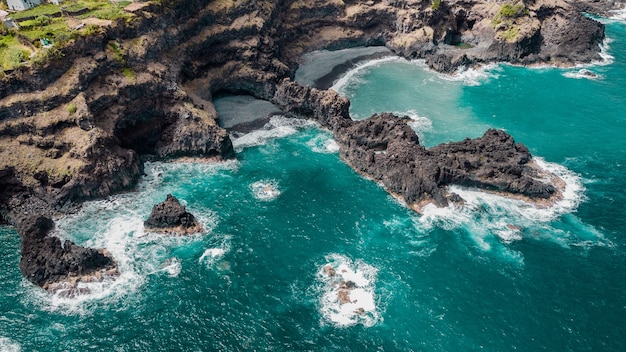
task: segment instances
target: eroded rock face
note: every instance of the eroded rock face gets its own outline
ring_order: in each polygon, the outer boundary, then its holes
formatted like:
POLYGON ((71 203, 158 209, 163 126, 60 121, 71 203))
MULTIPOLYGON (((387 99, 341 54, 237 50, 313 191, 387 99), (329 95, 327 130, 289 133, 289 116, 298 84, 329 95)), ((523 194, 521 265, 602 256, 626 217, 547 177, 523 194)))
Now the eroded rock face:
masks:
POLYGON ((68 240, 63 242, 57 237, 48 235, 55 228, 52 219, 41 217, 31 217, 23 220, 18 228, 21 239, 21 253, 22 257, 19 266, 22 273, 28 280, 46 289, 51 289, 61 283, 69 283, 71 287, 81 280, 93 281, 102 279, 103 275, 117 275, 117 265, 111 256, 105 251, 79 246, 68 240))
POLYGON ((181 205, 177 198, 170 194, 168 194, 165 201, 157 204, 153 208, 149 217, 144 223, 146 230, 152 232, 179 234, 186 234, 202 232, 203 228, 191 213, 187 212, 185 207, 181 205))

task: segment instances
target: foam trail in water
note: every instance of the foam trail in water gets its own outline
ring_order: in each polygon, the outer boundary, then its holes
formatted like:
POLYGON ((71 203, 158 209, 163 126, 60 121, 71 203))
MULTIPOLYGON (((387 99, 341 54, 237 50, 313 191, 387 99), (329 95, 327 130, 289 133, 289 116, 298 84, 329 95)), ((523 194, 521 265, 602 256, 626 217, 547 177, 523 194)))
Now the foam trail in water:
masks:
POLYGON ((253 183, 250 185, 250 189, 256 199, 264 201, 270 201, 276 199, 281 193, 278 186, 278 181, 274 180, 262 180, 253 183))
POLYGON ((299 129, 318 126, 318 124, 313 121, 304 119, 290 118, 282 116, 273 116, 267 124, 261 129, 246 134, 236 133, 232 133, 231 136, 232 141, 235 151, 240 152, 245 148, 265 144, 268 140, 285 137, 297 133, 299 129))
POLYGON ((2 337, 0 337, 0 352, 19 352, 22 350, 20 345, 16 342, 8 338, 2 337))
POLYGON ((375 284, 377 269, 361 261, 354 262, 345 256, 338 254, 331 254, 325 257, 326 263, 318 268, 317 275, 318 282, 321 282, 320 309, 324 318, 337 326, 344 327, 360 324, 370 327, 376 324, 381 318, 376 303, 375 284))
POLYGON ((505 244, 523 239, 525 229, 535 229, 531 232, 539 230, 543 233, 556 234, 557 230, 552 228, 550 223, 559 217, 572 212, 577 208, 583 197, 584 187, 581 182, 581 178, 561 165, 547 162, 540 158, 533 158, 539 167, 560 177, 565 183, 563 198, 549 207, 538 207, 522 200, 514 199, 474 189, 469 189, 456 186, 450 186, 449 191, 459 194, 466 202, 461 205, 450 205, 446 207, 440 208, 430 204, 423 208, 423 214, 419 219, 420 227, 427 230, 436 226, 449 230, 461 228, 466 229, 479 248, 486 251, 493 249, 491 238, 497 238, 505 244))
POLYGON ((339 152, 339 146, 333 138, 329 134, 325 133, 320 133, 306 143, 311 149, 314 153, 331 154, 339 152))

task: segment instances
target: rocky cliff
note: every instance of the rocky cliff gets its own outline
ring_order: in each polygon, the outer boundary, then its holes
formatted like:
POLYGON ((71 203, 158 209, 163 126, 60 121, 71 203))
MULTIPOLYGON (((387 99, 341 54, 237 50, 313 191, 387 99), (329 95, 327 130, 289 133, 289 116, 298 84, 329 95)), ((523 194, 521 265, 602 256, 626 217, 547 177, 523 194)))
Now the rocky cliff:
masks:
POLYGON ((604 26, 580 14, 582 9, 604 11, 610 6, 591 1, 537 0, 514 1, 460 0, 369 0, 259 1, 241 0, 166 0, 150 2, 133 10, 133 18, 76 38, 53 53, 41 67, 24 67, 0 79, 0 213, 5 221, 19 225, 22 238, 22 271, 33 282, 45 286, 68 277, 116 268, 108 254, 77 246, 48 235, 52 222, 32 215, 52 216, 70 211, 83 200, 100 197, 132 188, 142 174, 142 157, 166 159, 187 156, 230 158, 235 155, 227 132, 218 125, 212 95, 222 92, 243 93, 271 101, 292 114, 315 119, 333 132, 341 148, 341 156, 356 170, 383 183, 387 189, 416 209, 423 200, 442 205, 457 198, 445 192, 445 185, 454 183, 545 200, 559 192, 550 185, 537 181, 528 150, 502 131, 489 131, 481 138, 425 149, 400 117, 382 113, 362 122, 352 122, 348 113, 349 101, 333 92, 305 87, 290 81, 302 55, 308 51, 363 45, 385 45, 403 57, 424 58, 433 69, 449 72, 462 65, 496 61, 566 65, 598 59, 604 26))
POLYGON ((318 102, 314 91, 311 96, 289 97, 298 92, 282 82, 292 76, 302 54, 311 50, 361 45, 385 45, 403 56, 425 58, 430 66, 440 71, 451 71, 460 65, 503 60, 523 64, 539 63, 569 64, 597 59, 603 34, 603 25, 581 15, 578 9, 590 2, 532 0, 512 2, 477 0, 448 1, 412 0, 345 1, 331 0, 271 2, 265 1, 229 0, 223 1, 173 0, 150 3, 134 12, 132 22, 121 21, 69 43, 40 68, 24 68, 4 77, 0 86, 0 198, 2 217, 15 224, 24 211, 45 214, 66 210, 81 200, 103 196, 128 189, 136 183, 142 172, 141 155, 163 158, 194 156, 231 158, 234 154, 228 134, 217 123, 211 96, 217 92, 247 93, 258 98, 275 101, 296 98, 303 101, 293 113, 314 117, 331 129, 337 126, 327 118, 347 115, 342 99, 336 96, 337 102, 318 102))

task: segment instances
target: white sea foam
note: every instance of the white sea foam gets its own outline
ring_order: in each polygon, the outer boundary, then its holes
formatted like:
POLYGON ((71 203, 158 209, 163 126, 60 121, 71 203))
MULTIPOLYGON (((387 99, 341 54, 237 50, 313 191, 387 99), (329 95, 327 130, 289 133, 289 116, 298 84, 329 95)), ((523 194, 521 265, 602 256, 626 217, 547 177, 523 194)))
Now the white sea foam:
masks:
POLYGON ((0 337, 0 352, 19 352, 22 350, 20 345, 16 342, 8 338, 2 337, 0 337))
POLYGON ((232 143, 234 148, 237 152, 241 152, 245 148, 264 144, 269 140, 279 138, 283 138, 296 133, 303 128, 318 126, 314 121, 304 119, 290 118, 276 115, 270 118, 270 120, 262 129, 253 131, 245 134, 235 133, 231 134, 232 143))
POLYGON ((250 186, 250 189, 256 199, 264 201, 270 201, 276 199, 281 193, 281 192, 278 186, 278 181, 274 180, 263 180, 252 183, 250 186))
POLYGON ((618 10, 613 10, 609 11, 612 15, 608 18, 610 19, 619 21, 626 22, 626 6, 625 8, 618 10))
POLYGON ((398 62, 407 61, 404 59, 399 57, 391 56, 372 60, 361 63, 349 71, 344 75, 335 81, 335 82, 331 88, 340 94, 344 95, 347 88, 351 85, 355 84, 364 83, 357 78, 365 73, 371 68, 380 66, 382 64, 389 62, 398 62))
POLYGON ((438 77, 443 80, 460 82, 466 86, 478 86, 486 82, 491 79, 498 78, 499 76, 498 72, 500 69, 500 64, 485 64, 487 65, 482 65, 476 68, 469 68, 465 66, 459 67, 452 75, 437 73, 438 77))
POLYGON ((182 265, 179 259, 172 257, 163 263, 161 271, 162 271, 166 273, 171 277, 177 277, 180 273, 182 269, 182 265))
POLYGON ((225 236, 215 243, 213 243, 213 247, 206 249, 203 253, 198 260, 199 263, 205 265, 210 268, 214 266, 217 262, 221 261, 230 250, 230 236, 225 236))
POLYGON ((477 190, 454 186, 449 186, 449 191, 459 194, 466 202, 462 205, 451 205, 441 208, 429 204, 422 209, 423 214, 419 219, 422 228, 429 229, 436 226, 449 230, 461 228, 465 228, 480 249, 487 250, 492 250, 492 245, 488 239, 494 236, 504 243, 514 242, 522 239, 526 228, 536 228, 549 225, 550 222, 565 214, 570 213, 576 209, 583 198, 584 187, 582 184, 580 176, 557 164, 547 162, 540 158, 533 158, 539 167, 560 177, 566 184, 563 194, 563 198, 550 207, 538 207, 525 201, 502 196, 477 190))
POLYGON ((306 143, 311 149, 314 153, 331 154, 339 152, 339 146, 329 133, 320 133, 306 143))
POLYGON ((419 137, 422 142, 424 139, 424 132, 428 132, 432 131, 433 126, 432 125, 432 120, 427 117, 419 115, 418 111, 412 110, 406 111, 394 111, 393 113, 399 116, 407 116, 412 120, 408 124, 416 133, 419 137))
POLYGON ((344 327, 360 324, 370 327, 376 324, 381 318, 380 313, 377 307, 375 288, 377 269, 359 260, 355 262, 342 255, 332 254, 325 257, 326 263, 319 267, 316 276, 321 285, 320 302, 320 309, 324 318, 337 326, 344 327))

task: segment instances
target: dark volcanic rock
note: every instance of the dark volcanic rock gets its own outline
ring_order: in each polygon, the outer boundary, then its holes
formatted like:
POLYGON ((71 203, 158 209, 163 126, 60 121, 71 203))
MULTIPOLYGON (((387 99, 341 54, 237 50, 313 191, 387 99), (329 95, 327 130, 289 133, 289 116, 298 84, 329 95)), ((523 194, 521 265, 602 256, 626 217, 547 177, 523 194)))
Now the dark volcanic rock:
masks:
POLYGON ((24 219, 17 230, 21 237, 21 254, 20 269, 24 276, 32 282, 46 289, 57 283, 68 280, 87 279, 91 281, 95 279, 101 279, 102 272, 117 273, 117 266, 113 259, 104 251, 79 246, 68 240, 62 243, 59 238, 47 235, 54 227, 53 221, 48 218, 40 216, 24 219))
POLYGON ((490 129, 480 138, 441 145, 428 149, 420 145, 417 135, 406 123, 407 120, 388 113, 383 113, 362 121, 353 122, 351 126, 338 130, 335 136, 340 147, 341 157, 359 172, 382 183, 389 192, 400 197, 415 209, 419 209, 421 203, 431 201, 440 206, 446 205, 449 200, 458 201, 458 195, 448 195, 444 186, 453 184, 484 189, 508 194, 525 196, 531 199, 547 199, 557 194, 556 187, 541 180, 541 171, 531 163, 531 155, 524 145, 515 143, 512 137, 503 131, 490 129))
POLYGON ((186 234, 204 231, 202 227, 191 213, 187 212, 184 206, 180 204, 177 198, 168 193, 165 201, 155 205, 149 217, 144 223, 145 228, 149 231, 157 232, 186 234))

